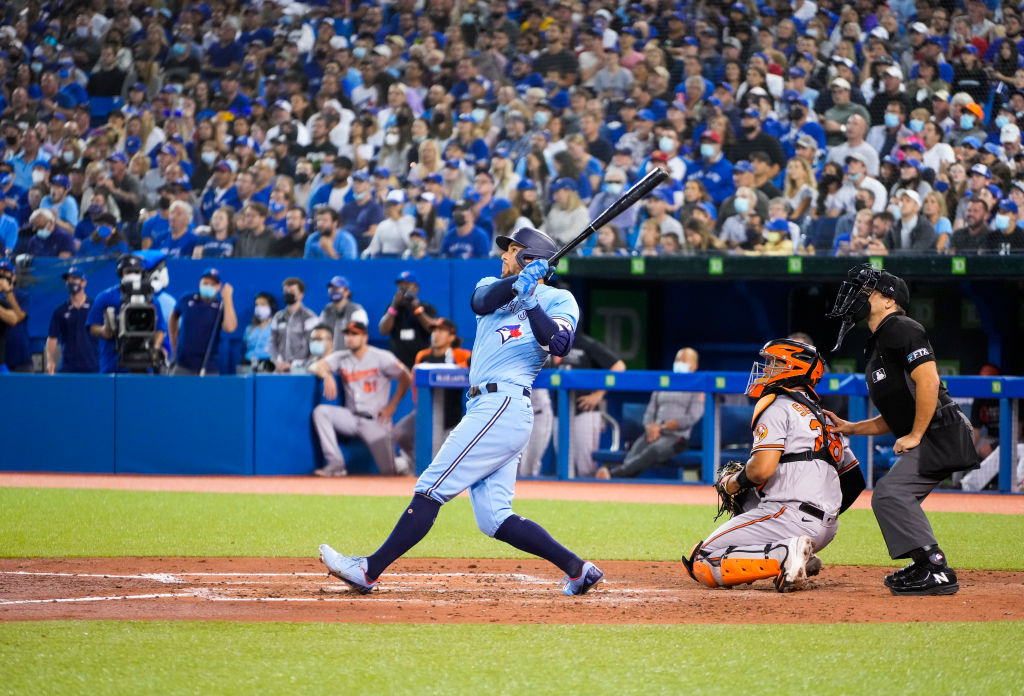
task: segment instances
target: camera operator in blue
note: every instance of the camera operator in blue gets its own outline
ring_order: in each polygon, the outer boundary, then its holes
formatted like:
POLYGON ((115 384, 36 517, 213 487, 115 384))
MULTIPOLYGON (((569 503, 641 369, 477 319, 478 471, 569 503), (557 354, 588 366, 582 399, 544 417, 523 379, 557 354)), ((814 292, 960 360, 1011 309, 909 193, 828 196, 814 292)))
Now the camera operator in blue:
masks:
MULTIPOLYGON (((103 290, 97 297, 88 314, 86 322, 91 334, 99 339, 99 368, 101 373, 113 373, 123 371, 118 369, 118 360, 115 329, 118 315, 122 305, 122 285, 133 286, 137 283, 143 283, 144 271, 142 259, 134 255, 125 255, 118 260, 117 271, 120 283, 103 290)), ((162 345, 167 331, 167 324, 159 303, 155 301, 157 326, 153 345, 162 345)))
POLYGON ((66 283, 69 298, 58 306, 52 314, 45 348, 46 360, 46 372, 51 375, 57 373, 95 373, 99 371, 99 350, 97 337, 91 334, 86 323, 88 314, 93 304, 93 299, 86 294, 87 279, 81 268, 73 265, 62 276, 66 283), (58 344, 61 348, 61 361, 59 367, 56 362, 55 355, 58 344))
POLYGON ((228 283, 222 283, 219 271, 215 268, 207 268, 200 279, 199 292, 187 294, 180 298, 172 314, 168 325, 172 345, 175 349, 175 362, 171 375, 198 375, 203 370, 205 356, 205 374, 218 374, 217 356, 221 332, 231 333, 237 329, 238 323, 233 301, 233 287, 228 283))

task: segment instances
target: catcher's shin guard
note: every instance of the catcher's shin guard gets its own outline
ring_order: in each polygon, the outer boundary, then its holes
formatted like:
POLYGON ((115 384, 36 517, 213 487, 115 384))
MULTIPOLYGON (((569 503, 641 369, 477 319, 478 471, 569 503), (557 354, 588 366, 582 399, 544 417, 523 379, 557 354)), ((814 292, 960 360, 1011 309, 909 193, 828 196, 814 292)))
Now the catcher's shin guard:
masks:
POLYGON ((776 579, 780 576, 782 569, 780 562, 773 558, 767 558, 763 556, 759 558, 743 557, 733 558, 723 557, 720 562, 720 571, 723 586, 730 586, 749 583, 763 579, 776 579))

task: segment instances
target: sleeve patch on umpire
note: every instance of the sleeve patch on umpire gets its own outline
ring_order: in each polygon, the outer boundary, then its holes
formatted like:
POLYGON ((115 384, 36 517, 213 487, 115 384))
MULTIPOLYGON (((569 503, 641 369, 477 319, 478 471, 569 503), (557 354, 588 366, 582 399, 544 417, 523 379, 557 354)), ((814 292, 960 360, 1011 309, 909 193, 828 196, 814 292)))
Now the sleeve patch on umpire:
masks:
POLYGON ((908 354, 907 359, 908 363, 915 361, 915 360, 928 355, 930 351, 926 348, 922 348, 912 352, 908 354))
POLYGON ((767 427, 764 423, 760 423, 755 430, 754 435, 754 443, 756 444, 761 442, 767 437, 768 433, 767 427))

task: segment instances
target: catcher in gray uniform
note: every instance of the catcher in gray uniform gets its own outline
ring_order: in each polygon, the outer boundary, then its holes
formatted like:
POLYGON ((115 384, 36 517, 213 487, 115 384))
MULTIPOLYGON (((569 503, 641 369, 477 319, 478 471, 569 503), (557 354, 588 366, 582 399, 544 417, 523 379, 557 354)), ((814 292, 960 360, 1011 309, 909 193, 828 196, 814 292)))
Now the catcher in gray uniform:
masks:
POLYGON ((323 476, 343 476, 347 474, 344 459, 337 442, 337 434, 360 437, 367 444, 380 474, 397 475, 395 454, 392 436, 392 419, 398 405, 411 383, 410 371, 392 353, 369 345, 366 323, 352 321, 344 330, 345 349, 335 352, 310 366, 309 371, 323 380, 323 396, 331 401, 338 395, 337 375, 342 379, 345 406, 322 404, 314 409, 312 418, 326 465, 313 473, 323 476), (395 392, 391 396, 391 380, 399 381, 395 392))
POLYGON ((788 338, 768 342, 759 353, 766 362, 755 362, 745 393, 758 399, 752 421, 753 442, 752 455, 745 466, 739 465, 720 473, 716 486, 732 518, 695 546, 683 563, 691 578, 709 587, 727 587, 771 578, 780 593, 804 586, 810 565, 813 573, 821 566, 812 555, 826 546, 836 535, 838 515, 854 501, 864 487, 863 475, 843 436, 833 433, 833 426, 820 409, 814 388, 824 374, 821 360, 814 347, 788 338))

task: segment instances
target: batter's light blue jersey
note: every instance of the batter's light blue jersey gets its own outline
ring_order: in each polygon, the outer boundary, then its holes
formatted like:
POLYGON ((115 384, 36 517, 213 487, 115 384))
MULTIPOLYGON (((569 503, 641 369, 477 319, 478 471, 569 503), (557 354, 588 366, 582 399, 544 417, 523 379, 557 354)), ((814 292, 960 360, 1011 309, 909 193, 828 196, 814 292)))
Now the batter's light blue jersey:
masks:
MULTIPOLYGON (((548 354, 535 340, 526 312, 517 298, 490 314, 477 316, 477 330, 470 370, 470 383, 475 386, 495 382, 504 382, 530 389, 548 354)), ((545 285, 538 285, 535 290, 539 305, 552 319, 567 321, 575 331, 579 317, 579 310, 576 300, 570 292, 545 285)), ((485 287, 500 280, 495 277, 485 277, 477 284, 477 288, 485 287)))

